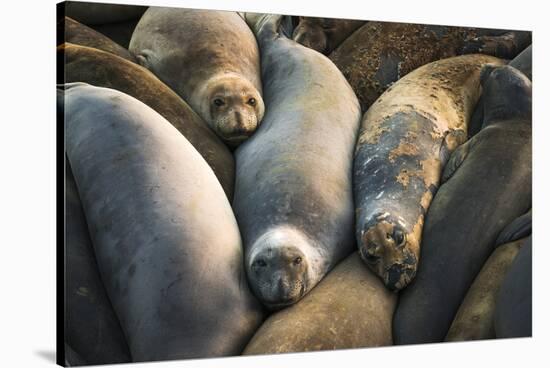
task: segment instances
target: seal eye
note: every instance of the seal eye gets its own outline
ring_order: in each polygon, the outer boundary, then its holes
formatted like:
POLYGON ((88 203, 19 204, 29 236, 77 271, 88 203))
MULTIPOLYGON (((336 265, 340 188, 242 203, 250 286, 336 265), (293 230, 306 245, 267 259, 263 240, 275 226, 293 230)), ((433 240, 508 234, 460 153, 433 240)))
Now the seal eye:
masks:
POLYGON ((393 236, 394 240, 397 245, 401 245, 404 243, 405 237, 405 236, 402 230, 396 228, 395 230, 394 228, 393 236))
POLYGON ((256 105, 256 99, 254 98, 250 98, 247 102, 249 105, 254 106, 256 105))
POLYGON ((260 259, 261 260, 257 260, 254 262, 254 266, 259 267, 266 267, 267 265, 267 264, 264 260, 260 259))
POLYGON ((299 256, 297 257, 293 260, 293 262, 296 266, 297 265, 301 264, 302 260, 303 259, 299 256))
POLYGON ((219 107, 219 106, 223 106, 225 103, 221 98, 218 98, 214 99, 214 104, 219 107))

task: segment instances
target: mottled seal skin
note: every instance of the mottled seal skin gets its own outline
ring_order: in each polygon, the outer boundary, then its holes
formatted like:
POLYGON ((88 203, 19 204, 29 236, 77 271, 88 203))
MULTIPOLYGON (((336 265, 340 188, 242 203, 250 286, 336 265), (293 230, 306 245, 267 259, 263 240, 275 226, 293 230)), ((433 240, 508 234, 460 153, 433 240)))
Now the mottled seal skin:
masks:
POLYGON ((359 20, 325 18, 307 17, 300 16, 296 27, 293 32, 293 40, 305 46, 327 55, 329 54, 345 40, 349 36, 360 27, 365 24, 365 21, 359 20))
POLYGON ((421 235, 425 214, 438 187, 441 172, 450 152, 465 140, 468 120, 480 93, 479 71, 484 63, 502 63, 498 58, 482 55, 467 55, 442 60, 425 65, 399 80, 378 99, 364 115, 355 152, 353 181, 356 219, 356 238, 362 258, 371 269, 382 278, 387 287, 393 290, 402 289, 414 278, 420 254, 421 235))
POLYGON ((497 338, 532 337, 532 241, 530 236, 525 244, 519 252, 505 277, 500 288, 495 313, 495 332, 497 338))
MULTIPOLYGON (((75 182, 69 164, 66 168, 65 197, 65 342, 72 347, 79 357, 88 364, 104 364, 123 363, 131 361, 130 353, 118 319, 109 300, 102 282, 84 214, 75 182)), ((80 364, 80 359, 72 358, 73 364, 80 364)))
POLYGON ((262 96, 262 87, 260 78, 259 51, 254 36, 240 15, 234 12, 151 7, 145 13, 137 25, 130 42, 130 49, 136 56, 139 63, 149 69, 184 99, 230 147, 236 147, 254 133, 263 118, 265 108, 262 96))
POLYGON ((494 323, 493 324, 497 295, 503 280, 513 261, 526 239, 520 239, 515 241, 502 245, 494 250, 470 287, 456 314, 444 341, 463 341, 489 339, 495 338, 494 323))
POLYGON ((387 290, 379 279, 363 265, 358 253, 354 253, 340 263, 306 296, 299 302, 270 316, 263 324, 246 347, 244 354, 249 355, 283 353, 385 346, 392 344, 391 322, 398 295, 387 290))
POLYGON ((443 340, 467 291, 494 248, 495 241, 504 227, 531 208, 532 192, 531 82, 518 71, 508 66, 497 67, 491 72, 494 66, 485 66, 481 73, 485 113, 484 128, 474 137, 454 151, 442 175, 442 184, 434 198, 427 214, 422 236, 421 262, 414 282, 400 294, 399 302, 393 319, 394 343, 399 344, 437 342, 443 340))
POLYGON ((133 361, 144 361, 239 355, 263 319, 261 305, 253 297, 247 286, 239 231, 229 203, 213 172, 192 145, 165 119, 146 105, 116 90, 75 83, 65 85, 66 149, 86 216, 102 279, 128 342, 133 361))
POLYGON ((64 42, 90 47, 108 52, 133 62, 136 62, 135 57, 126 49, 116 43, 104 35, 68 17, 64 17, 58 21, 58 27, 64 28, 64 36, 65 34, 64 42))
POLYGON ((89 26, 127 21, 133 19, 139 18, 144 13, 147 8, 146 6, 129 5, 121 4, 94 3, 86 2, 80 2, 67 1, 65 4, 65 15, 70 17, 80 22, 89 26))
POLYGON ((223 142, 210 130, 205 122, 175 93, 148 70, 138 65, 108 53, 95 49, 67 43, 58 48, 58 53, 63 53, 65 62, 64 69, 65 80, 57 82, 85 82, 96 86, 116 89, 133 97, 148 105, 169 121, 195 148, 203 157, 213 170, 225 191, 227 196, 231 200, 233 193, 235 164, 232 154, 223 142))
POLYGON ((392 84, 418 67, 434 61, 468 53, 481 53, 508 59, 512 58, 531 43, 531 32, 510 32, 516 37, 510 37, 506 31, 402 23, 368 22, 357 30, 330 54, 330 58, 343 73, 356 93, 364 112, 392 84), (511 50, 507 53, 497 51, 496 45, 507 45, 498 49, 511 50))
POLYGON ((235 151, 237 170, 233 206, 243 238, 245 250, 245 264, 251 288, 261 301, 270 308, 279 308, 296 302, 315 286, 335 264, 353 251, 353 207, 351 185, 351 168, 360 115, 357 99, 346 80, 328 58, 287 38, 288 33, 280 34, 279 27, 283 17, 275 15, 246 14, 247 20, 257 37, 262 55, 262 74, 265 96, 269 109, 257 133, 235 151))

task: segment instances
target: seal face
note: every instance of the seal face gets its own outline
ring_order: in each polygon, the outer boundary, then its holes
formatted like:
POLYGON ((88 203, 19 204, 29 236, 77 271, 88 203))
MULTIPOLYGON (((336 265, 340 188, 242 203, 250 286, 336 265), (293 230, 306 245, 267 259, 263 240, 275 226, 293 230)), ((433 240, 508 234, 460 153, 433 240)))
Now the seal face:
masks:
POLYGON ((308 258, 302 249, 308 246, 307 241, 300 232, 286 228, 280 228, 268 232, 258 239, 253 246, 248 258, 248 276, 251 283, 253 292, 271 308, 276 309, 295 303, 304 295, 308 287, 308 281, 311 277, 308 258))
POLYGON ((259 51, 255 38, 243 19, 237 13, 221 11, 151 7, 145 13, 137 25, 131 39, 129 47, 141 65, 149 69, 178 94, 206 121, 211 129, 229 146, 234 148, 254 133, 263 118, 265 108, 262 97, 262 88, 260 78, 259 51))
POLYGON ((229 146, 236 147, 254 133, 263 117, 265 108, 262 97, 252 84, 239 76, 232 73, 213 78, 207 82, 204 89, 203 102, 209 106, 203 106, 202 111, 208 111, 208 115, 206 119, 212 130, 216 132, 229 146))

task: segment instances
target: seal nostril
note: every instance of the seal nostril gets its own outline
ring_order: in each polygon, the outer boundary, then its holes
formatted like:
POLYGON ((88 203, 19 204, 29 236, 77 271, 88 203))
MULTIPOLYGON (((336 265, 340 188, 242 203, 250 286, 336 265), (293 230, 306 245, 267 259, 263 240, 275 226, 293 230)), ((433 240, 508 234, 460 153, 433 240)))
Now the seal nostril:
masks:
POLYGON ((388 286, 394 288, 399 281, 401 277, 403 270, 402 266, 401 265, 393 264, 388 271, 388 286))

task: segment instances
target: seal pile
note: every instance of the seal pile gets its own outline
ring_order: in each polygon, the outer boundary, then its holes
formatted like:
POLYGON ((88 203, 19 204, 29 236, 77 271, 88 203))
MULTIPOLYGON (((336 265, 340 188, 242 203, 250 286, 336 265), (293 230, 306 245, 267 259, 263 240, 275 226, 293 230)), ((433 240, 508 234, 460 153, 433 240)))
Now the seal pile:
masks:
POLYGON ((57 97, 58 120, 65 130, 65 359, 67 365, 77 365, 326 350, 434 342, 531 336, 531 197, 532 169, 531 103, 531 32, 526 32, 154 7, 67 2, 58 24, 58 59, 65 71, 58 76, 57 97))

